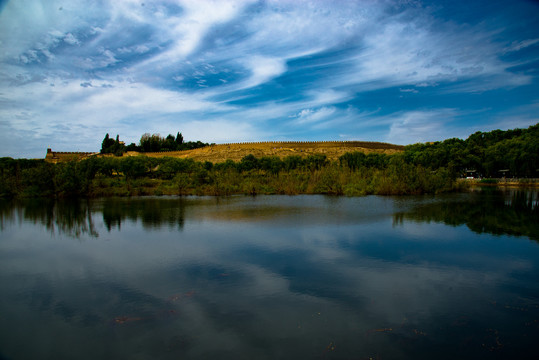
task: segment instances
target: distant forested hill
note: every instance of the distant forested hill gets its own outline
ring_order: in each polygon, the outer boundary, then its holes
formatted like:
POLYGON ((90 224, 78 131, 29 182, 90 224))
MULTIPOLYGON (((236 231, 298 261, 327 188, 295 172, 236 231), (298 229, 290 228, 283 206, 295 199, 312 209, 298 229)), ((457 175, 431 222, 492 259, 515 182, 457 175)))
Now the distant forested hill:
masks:
POLYGON ((404 153, 405 159, 408 163, 429 167, 434 169, 444 167, 461 174, 474 169, 479 176, 496 178, 504 176, 517 177, 539 177, 539 123, 526 129, 517 129, 504 131, 498 130, 487 132, 477 132, 471 135, 465 140, 454 138, 440 142, 415 144, 407 146, 404 153))

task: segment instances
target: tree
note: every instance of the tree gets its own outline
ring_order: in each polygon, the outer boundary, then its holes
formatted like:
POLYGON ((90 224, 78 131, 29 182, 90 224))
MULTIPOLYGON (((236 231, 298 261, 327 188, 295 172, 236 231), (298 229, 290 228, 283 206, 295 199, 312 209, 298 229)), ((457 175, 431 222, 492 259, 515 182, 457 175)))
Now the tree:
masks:
POLYGON ((169 134, 164 141, 162 146, 162 150, 169 150, 171 151, 176 150, 177 146, 176 147, 175 139, 173 135, 169 134))
POLYGON ((258 160, 254 155, 250 154, 242 158, 240 164, 241 164, 241 168, 243 171, 247 171, 257 169, 259 165, 258 160))
POLYGON ((102 143, 102 147, 100 152, 104 154, 107 153, 112 153, 116 155, 117 156, 121 156, 125 151, 125 146, 119 139, 119 135, 117 135, 116 140, 110 138, 108 133, 107 133, 102 143))
POLYGON ((112 148, 113 148, 116 142, 112 138, 111 140, 108 133, 107 133, 102 143, 101 151, 99 152, 104 153, 111 153, 113 152, 112 148))
POLYGON ((151 150, 150 145, 151 147, 151 145, 150 141, 151 137, 150 133, 145 133, 141 136, 139 145, 141 149, 141 151, 146 152, 150 152, 151 150))
POLYGON ((128 157, 122 160, 120 164, 120 171, 125 175, 127 179, 139 178, 147 174, 149 170, 149 165, 150 161, 147 157, 143 156, 139 156, 135 157, 128 157))
POLYGON ((141 150, 139 146, 138 146, 134 143, 129 144, 126 148, 126 151, 139 151, 141 150))
POLYGON ((179 132, 178 132, 175 139, 176 147, 176 149, 180 149, 181 145, 183 145, 183 141, 184 141, 182 134, 179 132))

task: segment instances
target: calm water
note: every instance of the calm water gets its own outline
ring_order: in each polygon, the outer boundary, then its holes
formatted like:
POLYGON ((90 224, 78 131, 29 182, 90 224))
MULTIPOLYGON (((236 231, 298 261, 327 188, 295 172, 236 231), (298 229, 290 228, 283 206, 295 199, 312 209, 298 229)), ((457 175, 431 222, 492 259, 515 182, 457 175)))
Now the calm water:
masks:
POLYGON ((536 359, 539 355, 539 211, 537 192, 487 190, 439 197, 370 197, 352 198, 312 196, 287 196, 212 198, 145 198, 63 202, 46 201, 0 202, 0 359, 366 359, 536 359))

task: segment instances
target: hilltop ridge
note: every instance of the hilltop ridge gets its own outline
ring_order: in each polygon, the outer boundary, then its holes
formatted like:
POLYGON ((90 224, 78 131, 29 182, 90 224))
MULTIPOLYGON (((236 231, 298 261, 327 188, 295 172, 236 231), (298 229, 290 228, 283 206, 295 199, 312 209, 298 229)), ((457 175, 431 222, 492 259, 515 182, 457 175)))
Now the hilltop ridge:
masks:
MULTIPOLYGON (((346 141, 342 142, 332 141, 287 141, 283 142, 259 142, 229 143, 212 145, 197 149, 182 151, 151 153, 143 153, 147 156, 152 157, 163 157, 165 156, 183 158, 189 158, 198 161, 207 161, 215 163, 223 162, 227 160, 239 161, 244 157, 252 153, 255 157, 272 156, 283 157, 294 155, 302 157, 317 154, 321 154, 326 155, 328 159, 335 160, 345 153, 356 151, 367 153, 375 152, 378 153, 391 154, 405 150, 403 146, 374 142, 346 141)), ((127 154, 128 156, 137 155, 140 153, 127 154)))
MULTIPOLYGON (((237 161, 250 154, 256 157, 271 156, 284 157, 294 155, 302 157, 321 153, 331 160, 337 159, 345 153, 357 151, 367 153, 395 154, 404 150, 404 146, 378 142, 356 141, 269 141, 267 142, 249 142, 214 144, 197 149, 177 151, 151 152, 143 152, 129 151, 125 153, 124 157, 144 155, 150 157, 161 157, 188 158, 197 161, 207 161, 215 163, 224 162, 228 160, 237 161)), ((60 162, 73 160, 73 158, 81 159, 93 156, 113 156, 111 155, 100 155, 96 153, 82 153, 76 158, 75 153, 67 153, 47 151, 46 161, 53 162, 60 162)))

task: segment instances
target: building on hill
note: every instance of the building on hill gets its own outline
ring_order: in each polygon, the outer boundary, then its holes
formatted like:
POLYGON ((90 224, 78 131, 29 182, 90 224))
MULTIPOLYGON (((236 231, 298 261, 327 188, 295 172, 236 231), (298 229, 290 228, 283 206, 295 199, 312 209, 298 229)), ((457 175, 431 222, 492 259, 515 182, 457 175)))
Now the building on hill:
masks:
POLYGON ((46 162, 55 163, 73 161, 77 161, 85 159, 98 154, 99 153, 93 152, 58 152, 52 151, 52 149, 48 147, 47 152, 45 159, 46 162))

